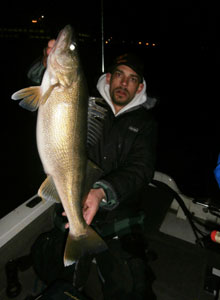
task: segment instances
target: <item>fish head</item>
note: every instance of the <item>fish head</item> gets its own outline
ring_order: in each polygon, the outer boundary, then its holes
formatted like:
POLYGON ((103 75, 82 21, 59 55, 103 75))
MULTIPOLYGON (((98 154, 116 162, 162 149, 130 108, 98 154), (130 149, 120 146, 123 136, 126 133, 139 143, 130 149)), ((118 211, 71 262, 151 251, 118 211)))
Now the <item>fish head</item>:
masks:
POLYGON ((77 48, 76 38, 72 28, 69 24, 61 30, 51 51, 48 57, 47 68, 54 84, 60 85, 64 87, 69 87, 75 80, 76 82, 79 72, 79 66, 80 66, 77 48))

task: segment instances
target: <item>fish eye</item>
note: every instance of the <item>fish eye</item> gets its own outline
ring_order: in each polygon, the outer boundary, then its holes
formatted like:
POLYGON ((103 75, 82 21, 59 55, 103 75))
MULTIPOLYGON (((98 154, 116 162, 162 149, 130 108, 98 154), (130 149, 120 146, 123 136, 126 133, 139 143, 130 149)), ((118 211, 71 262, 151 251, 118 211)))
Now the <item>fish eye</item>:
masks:
POLYGON ((72 51, 74 51, 76 47, 77 46, 73 43, 71 43, 69 49, 72 51))

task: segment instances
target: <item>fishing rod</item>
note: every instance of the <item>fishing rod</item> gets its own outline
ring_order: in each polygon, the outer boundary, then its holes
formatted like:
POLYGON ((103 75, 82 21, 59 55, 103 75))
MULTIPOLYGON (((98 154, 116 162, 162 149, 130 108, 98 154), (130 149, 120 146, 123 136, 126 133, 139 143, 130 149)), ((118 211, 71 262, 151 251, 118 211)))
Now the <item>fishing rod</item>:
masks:
POLYGON ((101 53, 102 67, 102 73, 106 72, 105 71, 104 60, 104 15, 103 4, 103 0, 101 0, 101 51, 102 49, 101 53))

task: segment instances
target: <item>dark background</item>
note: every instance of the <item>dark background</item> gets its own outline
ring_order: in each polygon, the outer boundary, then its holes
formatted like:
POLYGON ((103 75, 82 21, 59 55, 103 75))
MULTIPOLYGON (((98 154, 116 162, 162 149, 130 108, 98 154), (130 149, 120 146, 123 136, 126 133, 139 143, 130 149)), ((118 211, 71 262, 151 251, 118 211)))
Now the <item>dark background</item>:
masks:
MULTIPOLYGON (((103 1, 103 12, 105 41, 112 37, 111 42, 105 45, 105 64, 107 65, 113 56, 128 50, 136 52, 141 56, 145 63, 145 78, 147 82, 149 95, 157 98, 159 103, 153 111, 159 124, 159 133, 157 170, 168 174, 173 177, 182 192, 190 196, 219 197, 219 190, 214 178, 213 173, 220 150, 219 143, 219 96, 217 92, 219 77, 218 71, 219 65, 219 13, 216 7, 203 1, 132 1, 103 1), (146 46, 145 42, 155 43, 156 47, 146 46)), ((80 4, 72 0, 71 5, 53 4, 53 8, 47 3, 31 3, 31 7, 19 5, 2 9, 2 13, 0 21, 1 61, 1 183, 2 196, 0 218, 36 193, 45 176, 38 156, 35 139, 36 113, 31 113, 22 109, 17 102, 11 100, 11 93, 30 85, 27 76, 27 72, 32 62, 41 55, 43 50, 50 38, 55 38, 59 30, 67 24, 73 25, 79 35, 79 43, 81 59, 87 79, 91 96, 95 93, 96 82, 101 73, 101 1, 85 1, 81 0, 80 4), (38 20, 36 24, 31 23, 33 19, 38 20)))

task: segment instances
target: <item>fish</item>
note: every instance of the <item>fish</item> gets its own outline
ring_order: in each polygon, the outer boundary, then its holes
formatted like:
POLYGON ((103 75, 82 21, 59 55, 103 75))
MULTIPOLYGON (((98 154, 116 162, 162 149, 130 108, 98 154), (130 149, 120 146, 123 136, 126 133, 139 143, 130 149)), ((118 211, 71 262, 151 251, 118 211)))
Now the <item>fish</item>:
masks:
MULTIPOLYGON (((38 191, 38 195, 43 199, 62 203, 65 212, 69 223, 69 231, 64 252, 64 266, 69 266, 76 262, 84 255, 94 253, 98 253, 107 249, 106 243, 94 230, 91 226, 87 225, 83 217, 82 210, 82 201, 94 182, 101 176, 102 170, 87 158, 87 148, 88 108, 88 90, 86 80, 82 68, 78 52, 78 48, 73 29, 70 25, 66 25, 60 32, 50 53, 47 60, 47 66, 40 86, 34 86, 22 89, 14 93, 11 97, 14 100, 20 100, 19 105, 27 110, 34 111, 38 110, 37 116, 36 135, 38 152, 45 172, 47 176, 38 191)), ((92 123, 98 126, 94 119, 92 123)), ((96 132, 92 138, 96 139, 96 132)))

